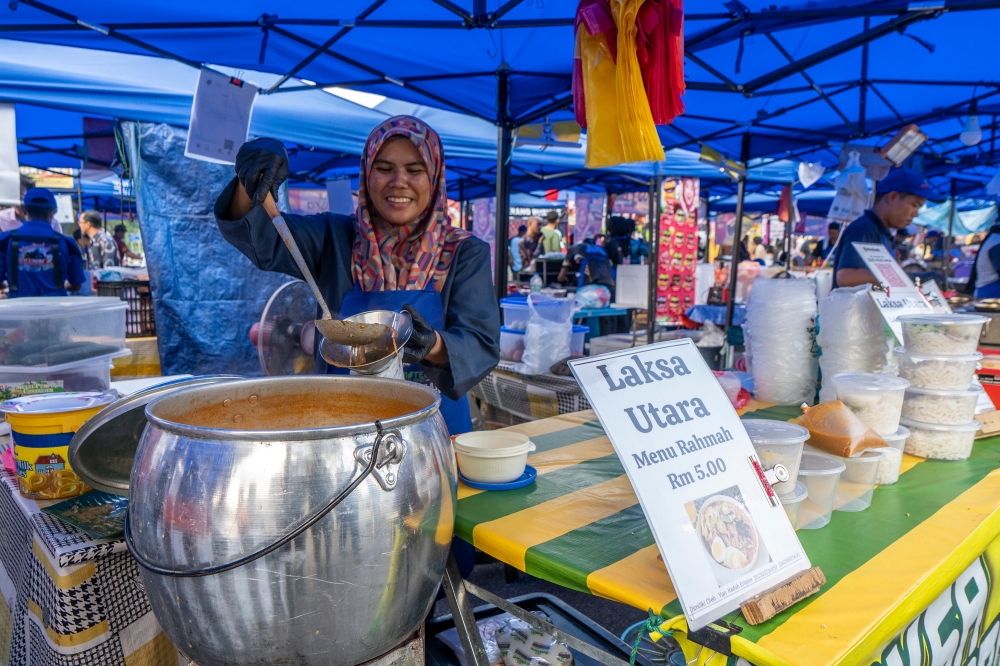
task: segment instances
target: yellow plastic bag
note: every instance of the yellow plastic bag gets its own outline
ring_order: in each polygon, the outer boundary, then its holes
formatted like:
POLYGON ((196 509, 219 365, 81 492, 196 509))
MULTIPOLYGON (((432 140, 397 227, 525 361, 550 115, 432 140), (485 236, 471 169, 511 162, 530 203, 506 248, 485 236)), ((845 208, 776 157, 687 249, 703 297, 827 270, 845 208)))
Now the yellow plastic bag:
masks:
POLYGON ((649 105, 636 51, 637 16, 643 0, 612 0, 613 15, 618 27, 617 69, 616 86, 620 133, 626 162, 657 161, 664 159, 664 154, 649 105))
POLYGON ((586 165, 591 168, 616 165, 625 162, 625 157, 619 127, 616 86, 616 67, 603 34, 590 36, 585 26, 581 24, 577 34, 577 46, 582 61, 587 123, 587 146, 586 165))

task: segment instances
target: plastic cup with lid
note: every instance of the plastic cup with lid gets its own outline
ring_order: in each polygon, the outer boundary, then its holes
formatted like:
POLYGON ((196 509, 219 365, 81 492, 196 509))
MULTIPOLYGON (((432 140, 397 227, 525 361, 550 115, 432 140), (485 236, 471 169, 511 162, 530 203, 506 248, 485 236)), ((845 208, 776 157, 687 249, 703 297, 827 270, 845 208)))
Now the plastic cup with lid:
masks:
POLYGON ((791 493, 779 496, 781 502, 784 510, 792 526, 796 526, 803 501, 807 498, 808 492, 805 485, 801 482, 796 481, 791 493))
POLYGON ((908 380, 913 387, 936 389, 964 389, 972 385, 975 373, 983 354, 977 351, 964 355, 924 354, 908 350, 903 347, 896 347, 894 353, 898 362, 899 376, 908 380))
POLYGON ((898 430, 905 389, 910 385, 906 379, 875 373, 838 373, 832 377, 837 393, 837 399, 843 403, 870 428, 880 435, 891 435, 898 430))
POLYGON ((903 345, 908 351, 923 354, 956 355, 968 355, 976 352, 982 328, 989 318, 983 315, 969 314, 912 314, 899 316, 897 320, 902 325, 903 345))
POLYGON ((817 529, 826 526, 830 521, 836 498, 838 486, 842 472, 846 469, 846 465, 836 457, 811 451, 803 451, 797 478, 806 488, 808 495, 801 505, 796 525, 797 529, 817 529))
POLYGON ((971 454, 976 433, 981 427, 980 422, 973 420, 965 424, 957 425, 943 425, 923 423, 904 419, 902 423, 909 429, 910 435, 905 444, 905 453, 923 458, 955 461, 966 460, 971 454))
POLYGON ((856 456, 848 458, 839 458, 845 464, 845 469, 841 476, 836 493, 835 510, 847 512, 857 512, 866 510, 871 504, 875 484, 881 462, 885 453, 879 449, 869 449, 856 456))
POLYGON ((979 384, 963 389, 945 390, 910 387, 906 389, 901 418, 911 421, 944 425, 961 425, 970 422, 975 415, 976 405, 984 390, 979 384))
POLYGON ((898 481, 903 455, 903 450, 890 446, 871 449, 870 451, 880 452, 882 456, 876 476, 875 481, 875 486, 892 485, 898 481))
POLYGON ((804 427, 786 422, 764 419, 746 419, 742 422, 764 469, 768 470, 779 464, 783 465, 788 472, 788 480, 774 484, 773 489, 779 496, 794 492, 804 443, 809 437, 809 431, 804 427))

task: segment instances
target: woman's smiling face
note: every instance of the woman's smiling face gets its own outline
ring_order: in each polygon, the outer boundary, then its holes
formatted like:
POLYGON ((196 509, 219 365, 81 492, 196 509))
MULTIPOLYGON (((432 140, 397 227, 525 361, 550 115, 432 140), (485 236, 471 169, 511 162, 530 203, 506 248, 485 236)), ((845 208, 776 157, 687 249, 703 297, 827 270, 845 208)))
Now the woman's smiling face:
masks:
POLYGON ((379 216, 394 225, 403 225, 416 221, 428 208, 431 196, 431 182, 427 167, 414 144, 405 136, 393 136, 384 143, 376 155, 368 179, 368 193, 379 216))

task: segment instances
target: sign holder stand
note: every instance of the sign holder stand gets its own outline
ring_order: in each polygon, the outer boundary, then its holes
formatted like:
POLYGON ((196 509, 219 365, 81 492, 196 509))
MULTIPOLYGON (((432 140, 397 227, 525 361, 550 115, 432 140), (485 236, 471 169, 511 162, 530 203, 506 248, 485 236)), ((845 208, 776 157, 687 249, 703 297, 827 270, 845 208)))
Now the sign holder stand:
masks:
POLYGON ((819 567, 814 567, 797 574, 784 582, 752 597, 740 605, 741 610, 748 623, 752 625, 757 625, 773 617, 778 613, 798 602, 818 592, 827 579, 819 567))

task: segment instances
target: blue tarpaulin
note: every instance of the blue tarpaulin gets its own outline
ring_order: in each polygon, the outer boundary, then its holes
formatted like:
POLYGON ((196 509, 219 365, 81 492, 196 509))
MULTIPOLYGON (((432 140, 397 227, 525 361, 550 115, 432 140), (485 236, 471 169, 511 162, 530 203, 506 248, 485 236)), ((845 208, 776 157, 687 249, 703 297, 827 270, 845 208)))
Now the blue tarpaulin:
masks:
POLYGON ((155 123, 123 123, 123 129, 133 174, 141 231, 151 283, 162 374, 218 374, 261 375, 256 351, 249 340, 250 325, 258 321, 270 295, 289 277, 261 271, 223 238, 216 224, 213 209, 218 192, 232 179, 232 167, 184 158, 186 130, 155 123))

